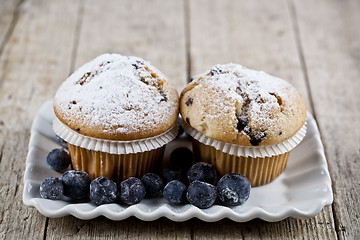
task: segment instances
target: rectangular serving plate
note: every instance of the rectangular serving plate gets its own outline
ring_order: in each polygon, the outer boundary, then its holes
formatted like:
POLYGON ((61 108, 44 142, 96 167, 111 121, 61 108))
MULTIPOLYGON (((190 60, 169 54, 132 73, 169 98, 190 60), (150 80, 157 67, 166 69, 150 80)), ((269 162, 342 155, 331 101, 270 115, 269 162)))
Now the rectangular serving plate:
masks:
MULTIPOLYGON (((121 220, 134 216, 142 220, 149 221, 164 217, 174 221, 185 221, 192 218, 198 218, 207 222, 212 222, 227 218, 237 222, 245 222, 257 218, 272 222, 279 221, 289 217, 307 219, 317 215, 323 207, 332 203, 333 197, 331 182, 320 134, 315 120, 311 114, 307 113, 307 132, 304 139, 291 153, 286 169, 275 181, 263 186, 252 188, 250 196, 247 202, 240 206, 228 207, 216 204, 207 209, 201 209, 189 204, 177 206, 168 204, 163 198, 145 199, 139 203, 131 206, 116 204, 109 204, 98 206, 91 203, 72 203, 59 200, 50 200, 41 198, 39 192, 40 185, 46 177, 60 177, 61 174, 49 168, 46 162, 46 156, 54 148, 59 147, 52 129, 52 121, 54 117, 52 102, 48 100, 40 109, 34 120, 31 130, 31 134, 24 178, 23 200, 25 205, 35 207, 42 215, 53 218, 72 215, 80 219, 92 219, 102 215, 113 220, 121 220)), ((165 162, 169 157, 171 151, 179 147, 185 147, 192 148, 190 139, 185 134, 167 145, 164 157, 165 162)))

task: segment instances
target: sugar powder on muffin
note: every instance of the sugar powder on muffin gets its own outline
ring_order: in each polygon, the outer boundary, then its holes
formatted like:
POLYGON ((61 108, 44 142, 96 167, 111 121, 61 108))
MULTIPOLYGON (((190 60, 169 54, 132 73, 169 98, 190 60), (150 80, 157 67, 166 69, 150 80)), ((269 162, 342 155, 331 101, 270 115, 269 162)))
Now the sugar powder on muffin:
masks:
POLYGON ((116 54, 104 54, 87 63, 74 72, 58 89, 53 102, 56 118, 54 122, 54 129, 57 134, 68 142, 73 165, 76 170, 83 170, 88 172, 92 178, 102 176, 111 178, 117 181, 132 176, 139 176, 156 168, 161 160, 165 144, 174 139, 177 131, 176 123, 178 115, 178 93, 168 79, 157 69, 148 62, 138 57, 129 57, 116 54))

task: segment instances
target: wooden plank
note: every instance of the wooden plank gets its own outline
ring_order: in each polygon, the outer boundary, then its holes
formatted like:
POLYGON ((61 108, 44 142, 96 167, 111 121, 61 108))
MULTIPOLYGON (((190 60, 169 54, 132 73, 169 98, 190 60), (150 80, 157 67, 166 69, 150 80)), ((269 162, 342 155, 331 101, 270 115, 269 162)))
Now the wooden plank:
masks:
POLYGON ((44 102, 52 97, 61 81, 68 75, 77 13, 77 1, 70 0, 58 2, 40 0, 25 3, 21 8, 18 21, 13 33, 10 37, 8 42, 0 59, 0 81, 2 85, 0 92, 0 173, 0 239, 42 239, 46 226, 46 218, 33 208, 27 207, 22 203, 23 180, 31 123, 37 111, 44 102))
POLYGON ((102 217, 87 221, 80 220, 70 216, 59 219, 50 219, 48 229, 48 234, 46 239, 70 239, 68 240, 77 239, 135 239, 191 239, 190 235, 191 221, 178 223, 173 222, 167 219, 162 218, 156 221, 146 222, 139 220, 134 217, 121 221, 113 221, 106 218, 102 217), (185 234, 183 229, 187 229, 188 233, 185 234))
POLYGON ((254 240, 259 239, 275 239, 273 240, 283 239, 336 239, 336 235, 334 230, 332 215, 328 213, 331 212, 330 206, 325 208, 325 211, 314 218, 309 220, 299 220, 291 218, 278 222, 267 222, 257 219, 251 221, 246 223, 237 223, 230 220, 224 220, 214 223, 204 223, 200 221, 196 221, 194 225, 194 234, 196 239, 249 239, 254 240))
POLYGON ((206 71, 212 66, 216 64, 222 64, 231 62, 238 63, 250 68, 264 71, 275 76, 285 79, 294 85, 300 92, 303 96, 309 109, 310 106, 303 74, 299 60, 291 24, 290 14, 287 8, 286 0, 268 1, 232 1, 228 0, 224 1, 215 1, 197 0, 195 1, 190 1, 190 30, 191 74, 193 75, 206 71))
POLYGON ((334 198, 333 206, 336 228, 340 239, 360 239, 360 222, 359 218, 360 208, 360 190, 359 186, 360 180, 360 157, 359 153, 360 145, 360 107, 360 99, 359 94, 360 80, 360 2, 355 0, 343 1, 327 1, 323 0, 317 1, 294 1, 299 25, 299 35, 301 40, 309 83, 318 122, 325 148, 331 174, 333 180, 334 198), (313 11, 308 11, 310 6, 313 11))
POLYGON ((0 56, 16 24, 17 19, 18 15, 18 6, 20 2, 20 0, 14 0, 10 1, 6 0, 0 0, 0 7, 1 5, 0 12, 0 56))
MULTIPOLYGON (((189 2, 190 20, 190 47, 191 75, 197 74, 208 69, 215 64, 232 62, 239 63, 250 68, 262 70, 271 74, 285 79, 292 83, 302 94, 310 111, 312 111, 304 74, 296 42, 290 8, 285 0, 269 1, 262 0, 252 1, 217 1, 198 0, 189 2)), ((225 220, 218 223, 210 224, 199 221, 195 223, 194 232, 195 238, 212 239, 228 238, 233 239, 239 238, 252 239, 337 239, 331 207, 326 207, 314 218, 307 220, 287 219, 280 222, 272 223, 257 220, 244 224, 235 223, 225 220)))
MULTIPOLYGON (((140 1, 127 0, 122 2, 114 1, 87 1, 83 9, 84 16, 81 21, 79 41, 75 62, 75 69, 84 63, 103 53, 107 52, 138 56, 150 61, 174 82, 179 91, 186 85, 186 61, 184 15, 183 1, 144 0, 140 1)), ((133 218, 119 222, 115 222, 102 218, 89 221, 84 221, 71 217, 56 219, 50 219, 46 239, 57 239, 61 238, 80 239, 90 237, 96 239, 104 237, 111 239, 131 239, 136 238, 141 239, 164 238, 191 238, 191 226, 190 222, 182 223, 177 223, 164 219, 151 222, 146 222, 133 218)))
POLYGON ((87 2, 84 8, 85 13, 81 30, 80 39, 76 61, 75 68, 103 53, 118 53, 124 55, 137 56, 149 61, 167 76, 175 85, 178 91, 182 90, 187 81, 186 76, 186 60, 185 41, 184 10, 183 1, 170 1, 154 0, 148 1, 144 0, 140 1, 125 0, 120 2, 114 0, 101 3, 93 0, 87 2))

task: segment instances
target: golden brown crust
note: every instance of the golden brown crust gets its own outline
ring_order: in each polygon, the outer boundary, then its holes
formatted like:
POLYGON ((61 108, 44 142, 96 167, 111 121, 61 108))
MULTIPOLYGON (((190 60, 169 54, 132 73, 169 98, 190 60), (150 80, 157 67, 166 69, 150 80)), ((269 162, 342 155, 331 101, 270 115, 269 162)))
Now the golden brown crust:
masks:
POLYGON ((115 54, 105 54, 84 65, 68 78, 59 89, 54 99, 54 112, 59 120, 72 129, 84 135, 97 138, 124 141, 152 137, 160 134, 170 129, 176 123, 178 116, 178 93, 167 78, 154 67, 142 59, 133 57, 126 57, 115 54))
POLYGON ((306 108, 303 100, 300 94, 289 84, 282 80, 263 73, 247 69, 239 65, 233 64, 219 65, 213 67, 211 71, 192 78, 194 79, 182 92, 180 98, 180 112, 184 120, 186 121, 195 129, 206 136, 221 141, 246 146, 265 146, 275 144, 283 141, 293 136, 303 125, 306 119, 306 108))

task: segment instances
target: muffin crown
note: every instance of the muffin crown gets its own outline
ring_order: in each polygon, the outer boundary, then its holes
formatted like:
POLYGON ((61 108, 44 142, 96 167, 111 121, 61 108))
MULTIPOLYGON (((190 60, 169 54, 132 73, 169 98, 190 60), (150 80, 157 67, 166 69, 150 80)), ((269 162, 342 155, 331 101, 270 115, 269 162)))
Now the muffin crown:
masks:
POLYGON ((180 109, 183 119, 195 129, 206 136, 221 141, 246 146, 263 146, 275 144, 283 141, 291 137, 304 125, 306 118, 306 108, 303 99, 296 89, 284 80, 271 76, 263 72, 249 69, 237 64, 216 65, 209 71, 194 77, 192 82, 182 91, 180 101, 180 109))
POLYGON ((54 108, 55 114, 59 120, 72 129, 84 135, 97 138, 124 141, 152 137, 167 131, 176 123, 178 112, 178 94, 168 79, 158 70, 148 62, 136 57, 128 57, 115 54, 104 54, 85 64, 72 74, 59 88, 54 98, 54 108))

